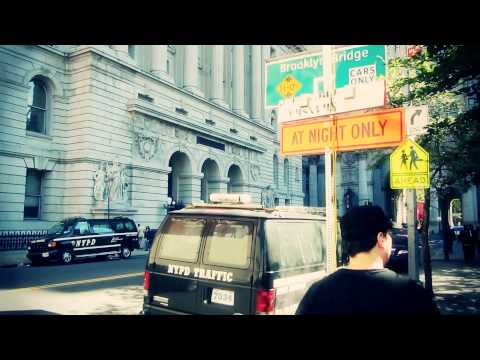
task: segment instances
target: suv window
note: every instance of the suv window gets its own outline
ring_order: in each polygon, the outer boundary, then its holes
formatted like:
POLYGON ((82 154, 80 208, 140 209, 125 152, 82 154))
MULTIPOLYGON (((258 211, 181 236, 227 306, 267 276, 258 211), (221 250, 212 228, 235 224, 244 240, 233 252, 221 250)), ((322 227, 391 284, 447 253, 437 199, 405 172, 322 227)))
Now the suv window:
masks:
POLYGON ((204 219, 184 218, 179 218, 171 217, 166 222, 158 236, 160 236, 160 242, 156 256, 163 259, 179 260, 189 262, 193 262, 197 261, 202 236, 206 222, 204 219))
POLYGON ((136 232, 137 230, 136 226, 135 225, 132 221, 127 220, 123 222, 125 223, 124 224, 127 232, 136 232))
POLYGON ((319 265, 325 262, 325 224, 318 221, 304 221, 300 222, 292 221, 283 222, 283 221, 270 220, 265 222, 265 226, 267 237, 268 263, 270 271, 276 271, 290 269, 311 265, 319 265))
POLYGON ((110 223, 106 222, 100 222, 96 223, 92 223, 91 225, 91 229, 93 233, 98 234, 102 234, 113 233, 114 231, 111 226, 110 223))
POLYGON ((73 229, 74 229, 74 235, 84 235, 89 234, 89 225, 87 221, 80 221, 76 223, 73 229))
POLYGON ((212 265, 240 268, 248 268, 253 234, 253 224, 251 223, 225 220, 216 222, 212 231, 207 238, 204 259, 204 263, 212 265))
POLYGON ((126 232, 125 227, 122 221, 115 221, 113 224, 114 230, 117 232, 126 232))

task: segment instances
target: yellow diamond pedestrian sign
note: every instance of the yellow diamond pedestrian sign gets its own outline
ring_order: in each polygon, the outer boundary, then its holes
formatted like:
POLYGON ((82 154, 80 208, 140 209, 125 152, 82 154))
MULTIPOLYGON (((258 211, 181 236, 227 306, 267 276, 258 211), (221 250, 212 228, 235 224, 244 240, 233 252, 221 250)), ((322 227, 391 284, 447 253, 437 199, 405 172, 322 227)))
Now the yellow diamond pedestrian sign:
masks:
POLYGON ((288 75, 283 79, 277 87, 277 90, 280 95, 285 98, 294 96, 301 88, 302 87, 301 83, 296 80, 292 75, 288 75))
POLYGON ((390 185, 391 189, 413 189, 430 188, 429 158, 429 153, 411 139, 407 139, 404 143, 397 148, 390 156, 390 185))

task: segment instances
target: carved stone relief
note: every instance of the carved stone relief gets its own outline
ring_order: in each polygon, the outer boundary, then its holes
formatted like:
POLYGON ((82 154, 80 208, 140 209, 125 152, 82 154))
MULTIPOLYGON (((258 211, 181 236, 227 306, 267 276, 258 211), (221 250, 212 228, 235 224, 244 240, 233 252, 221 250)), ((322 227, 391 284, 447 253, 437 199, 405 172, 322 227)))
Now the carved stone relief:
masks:
POLYGON ((259 180, 261 174, 261 170, 259 165, 255 164, 252 164, 250 167, 250 173, 251 179, 255 182, 259 180))
POLYGON ((100 201, 108 200, 109 197, 111 201, 119 201, 121 202, 127 200, 127 190, 128 186, 126 170, 125 166, 121 165, 118 161, 114 160, 111 165, 105 161, 101 162, 94 176, 94 187, 93 191, 95 200, 100 201))

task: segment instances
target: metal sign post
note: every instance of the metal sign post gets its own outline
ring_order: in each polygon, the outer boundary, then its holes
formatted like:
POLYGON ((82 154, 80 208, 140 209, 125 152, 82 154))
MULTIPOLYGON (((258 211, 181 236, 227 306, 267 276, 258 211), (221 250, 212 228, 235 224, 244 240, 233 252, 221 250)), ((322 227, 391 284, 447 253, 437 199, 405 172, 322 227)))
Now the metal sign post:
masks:
MULTIPOLYGON (((332 272, 336 270, 337 264, 337 246, 336 242, 337 238, 336 223, 336 195, 335 191, 336 187, 336 144, 333 144, 333 149, 327 147, 325 154, 325 184, 326 204, 327 226, 327 271, 332 272)), ((332 52, 331 45, 323 45, 322 49, 322 53, 324 61, 324 76, 325 88, 329 98, 330 98, 330 106, 333 102, 334 90, 334 69, 332 61, 332 52)), ((329 112, 335 112, 331 105, 329 108, 329 112)), ((329 116, 334 122, 334 115, 329 116)))
POLYGON ((406 190, 407 194, 407 211, 408 233, 408 273, 410 278, 415 281, 419 281, 419 266, 417 252, 417 242, 415 221, 416 217, 416 190, 410 189, 406 190))

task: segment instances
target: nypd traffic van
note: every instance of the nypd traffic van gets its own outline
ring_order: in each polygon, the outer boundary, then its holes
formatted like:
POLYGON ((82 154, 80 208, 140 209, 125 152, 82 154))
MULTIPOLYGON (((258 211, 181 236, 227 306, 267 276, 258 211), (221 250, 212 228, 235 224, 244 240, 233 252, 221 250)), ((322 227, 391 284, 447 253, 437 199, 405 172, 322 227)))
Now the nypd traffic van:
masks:
POLYGON ((33 264, 51 260, 59 261, 65 264, 70 263, 76 259, 91 257, 100 256, 105 258, 110 255, 119 255, 125 259, 130 257, 132 252, 135 248, 139 248, 137 227, 131 219, 120 217, 112 219, 88 219, 78 217, 66 219, 56 224, 48 230, 47 235, 42 239, 32 241, 28 247, 27 257, 31 260, 33 264))
POLYGON ((313 214, 305 208, 292 208, 288 207, 266 208, 251 202, 247 194, 212 194, 208 204, 192 204, 181 210, 170 212, 164 220, 156 234, 148 258, 144 279, 144 314, 207 314, 230 315, 275 314, 294 314, 299 303, 311 284, 327 275, 326 236, 326 221, 324 213, 317 208, 317 213, 313 214))

